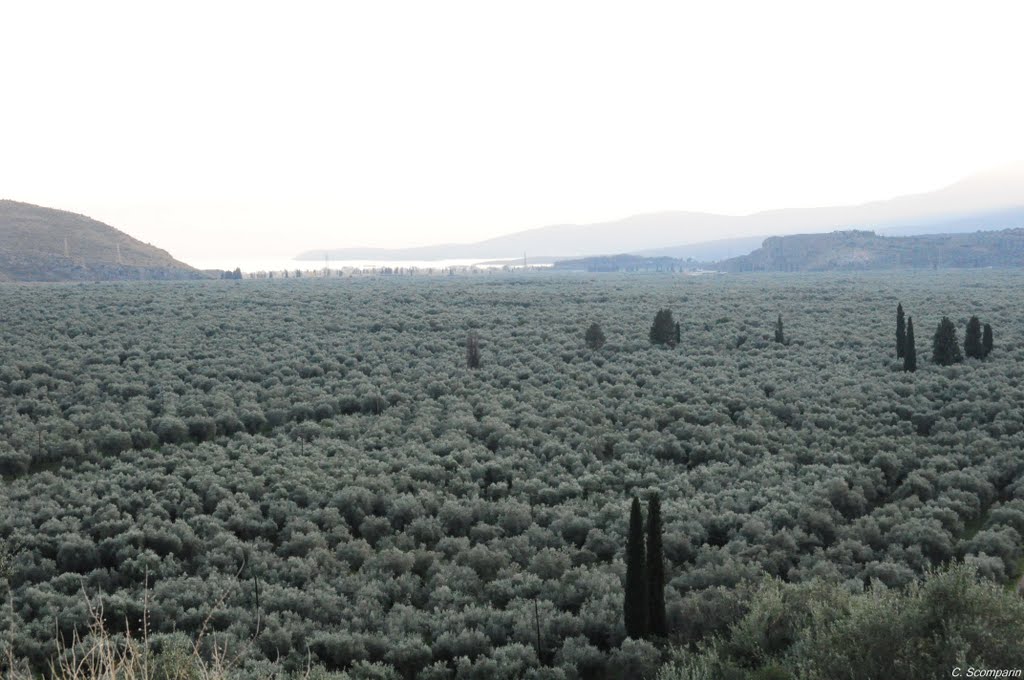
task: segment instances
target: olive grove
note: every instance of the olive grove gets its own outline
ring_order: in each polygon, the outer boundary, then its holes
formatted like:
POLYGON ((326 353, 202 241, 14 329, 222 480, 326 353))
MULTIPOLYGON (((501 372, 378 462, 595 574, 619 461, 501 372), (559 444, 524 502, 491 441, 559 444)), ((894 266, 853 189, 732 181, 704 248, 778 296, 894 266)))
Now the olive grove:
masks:
POLYGON ((879 587, 905 589, 938 565, 966 561, 980 578, 1002 585, 1020 578, 1024 524, 1024 303, 1019 272, 937 272, 689 277, 674 275, 541 275, 444 279, 286 280, 0 287, 0 539, 9 545, 9 606, 0 607, 0 630, 9 631, 14 654, 39 669, 48 666, 55 635, 68 641, 91 623, 86 597, 100 603, 109 630, 139 627, 145 610, 154 643, 205 631, 204 644, 230 643, 244 673, 299 672, 310 664, 358 678, 651 678, 669 652, 659 640, 627 638, 622 613, 630 500, 659 498, 666 638, 685 649, 730 634, 748 612, 751 588, 768 577, 786 584, 825 584, 851 594, 879 587), (899 300, 925 330, 946 316, 964 333, 963 309, 992 322, 1000 337, 985 360, 904 369, 893 353, 892 312, 899 300), (671 308, 683 342, 673 352, 651 347, 651 318, 671 308), (592 351, 580 332, 600 318, 603 347, 592 351), (776 316, 786 319, 786 343, 771 341, 776 316))

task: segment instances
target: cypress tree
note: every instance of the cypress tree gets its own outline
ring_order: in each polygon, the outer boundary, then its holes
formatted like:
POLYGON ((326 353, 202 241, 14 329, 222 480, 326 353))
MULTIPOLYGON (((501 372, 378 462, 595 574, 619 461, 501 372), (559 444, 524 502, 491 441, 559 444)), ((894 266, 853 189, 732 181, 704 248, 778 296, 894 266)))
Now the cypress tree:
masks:
POLYGON ((964 354, 968 357, 979 359, 984 358, 984 354, 982 342, 982 330, 981 323, 977 316, 972 316, 969 321, 965 332, 964 349, 964 354))
POLYGON ((467 335, 466 344, 466 359, 467 367, 471 369, 477 369, 480 365, 480 354, 479 337, 475 332, 471 332, 467 335))
POLYGON ((993 334, 991 324, 985 323, 983 329, 983 338, 982 340, 983 358, 986 358, 993 349, 993 334))
POLYGON ((905 371, 910 372, 916 371, 917 365, 915 341, 912 317, 909 317, 907 321, 906 332, 904 347, 904 361, 903 366, 905 371))
POLYGON ((584 339, 587 347, 592 350, 600 349, 605 343, 605 337, 601 328, 597 323, 592 323, 588 328, 585 333, 584 339))
POLYGON ((671 347, 675 347, 675 323, 673 319, 671 310, 663 309, 656 313, 649 335, 651 344, 667 345, 671 347))
POLYGON ((626 552, 626 579, 624 605, 624 621, 627 636, 636 639, 642 639, 647 632, 648 614, 646 560, 644 542, 644 528, 640 500, 634 496, 631 507, 626 552))
POLYGON ((779 313, 775 328, 774 339, 775 343, 785 344, 785 338, 783 330, 783 323, 781 315, 779 313))
POLYGON ((947 366, 964 361, 962 355, 956 335, 956 328, 953 322, 947 317, 943 317, 936 329, 933 339, 933 362, 943 366, 947 366))
POLYGON ((667 635, 667 620, 665 603, 664 586, 665 578, 662 539, 662 526, 659 496, 655 495, 648 503, 647 534, 647 552, 646 556, 648 588, 648 633, 653 636, 663 637, 667 635))
POLYGON ((680 324, 677 320, 674 325, 674 342, 677 347, 681 341, 681 331, 680 324))
POLYGON ((904 315, 904 311, 900 302, 897 307, 896 320, 896 350, 897 358, 903 358, 905 351, 906 332, 904 315))

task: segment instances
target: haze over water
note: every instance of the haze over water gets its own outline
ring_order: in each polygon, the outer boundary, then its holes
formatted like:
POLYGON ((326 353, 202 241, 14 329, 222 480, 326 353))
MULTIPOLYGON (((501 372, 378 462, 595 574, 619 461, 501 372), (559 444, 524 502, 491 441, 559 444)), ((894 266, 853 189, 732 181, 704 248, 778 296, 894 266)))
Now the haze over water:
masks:
POLYGON ((472 259, 418 260, 330 260, 326 261, 302 260, 281 257, 273 258, 242 258, 232 259, 225 257, 198 259, 194 258, 187 260, 187 264, 202 270, 215 269, 231 271, 238 267, 245 273, 259 272, 300 271, 318 271, 328 268, 335 270, 350 268, 365 269, 402 268, 433 269, 438 270, 453 267, 466 267, 475 265, 482 268, 497 267, 502 265, 485 265, 480 258, 472 259))

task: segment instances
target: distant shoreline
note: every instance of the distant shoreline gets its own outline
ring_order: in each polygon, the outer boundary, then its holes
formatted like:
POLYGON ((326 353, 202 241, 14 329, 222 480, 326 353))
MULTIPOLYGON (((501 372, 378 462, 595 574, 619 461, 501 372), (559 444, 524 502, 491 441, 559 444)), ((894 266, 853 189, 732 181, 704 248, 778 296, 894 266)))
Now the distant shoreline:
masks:
MULTIPOLYGON (((474 267, 483 268, 499 268, 505 266, 522 267, 522 260, 488 260, 474 259, 410 260, 387 259, 383 260, 328 260, 322 261, 281 258, 239 258, 219 257, 217 258, 194 258, 184 260, 190 265, 201 270, 217 270, 232 271, 238 267, 243 273, 296 271, 309 272, 323 271, 325 268, 333 270, 394 269, 439 270, 474 267)), ((547 262, 535 262, 527 261, 528 266, 549 266, 550 257, 547 262)))

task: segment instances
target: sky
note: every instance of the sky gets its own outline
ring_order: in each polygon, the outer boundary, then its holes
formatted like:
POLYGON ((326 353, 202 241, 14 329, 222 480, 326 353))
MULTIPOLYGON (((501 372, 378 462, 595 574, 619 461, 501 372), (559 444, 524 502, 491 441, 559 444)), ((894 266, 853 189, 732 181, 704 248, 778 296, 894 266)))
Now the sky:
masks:
MULTIPOLYGON (((1023 2, 667 2, 388 2, 42 2, 5 3, 0 15, 0 197, 86 213, 183 258, 290 256, 306 249, 359 246, 393 247, 473 241, 548 224, 605 221, 640 213, 679 209, 741 214, 767 209, 855 203, 938 188, 974 172, 1024 159, 1023 2)), ((732 234, 693 234, 693 242, 732 234)))

